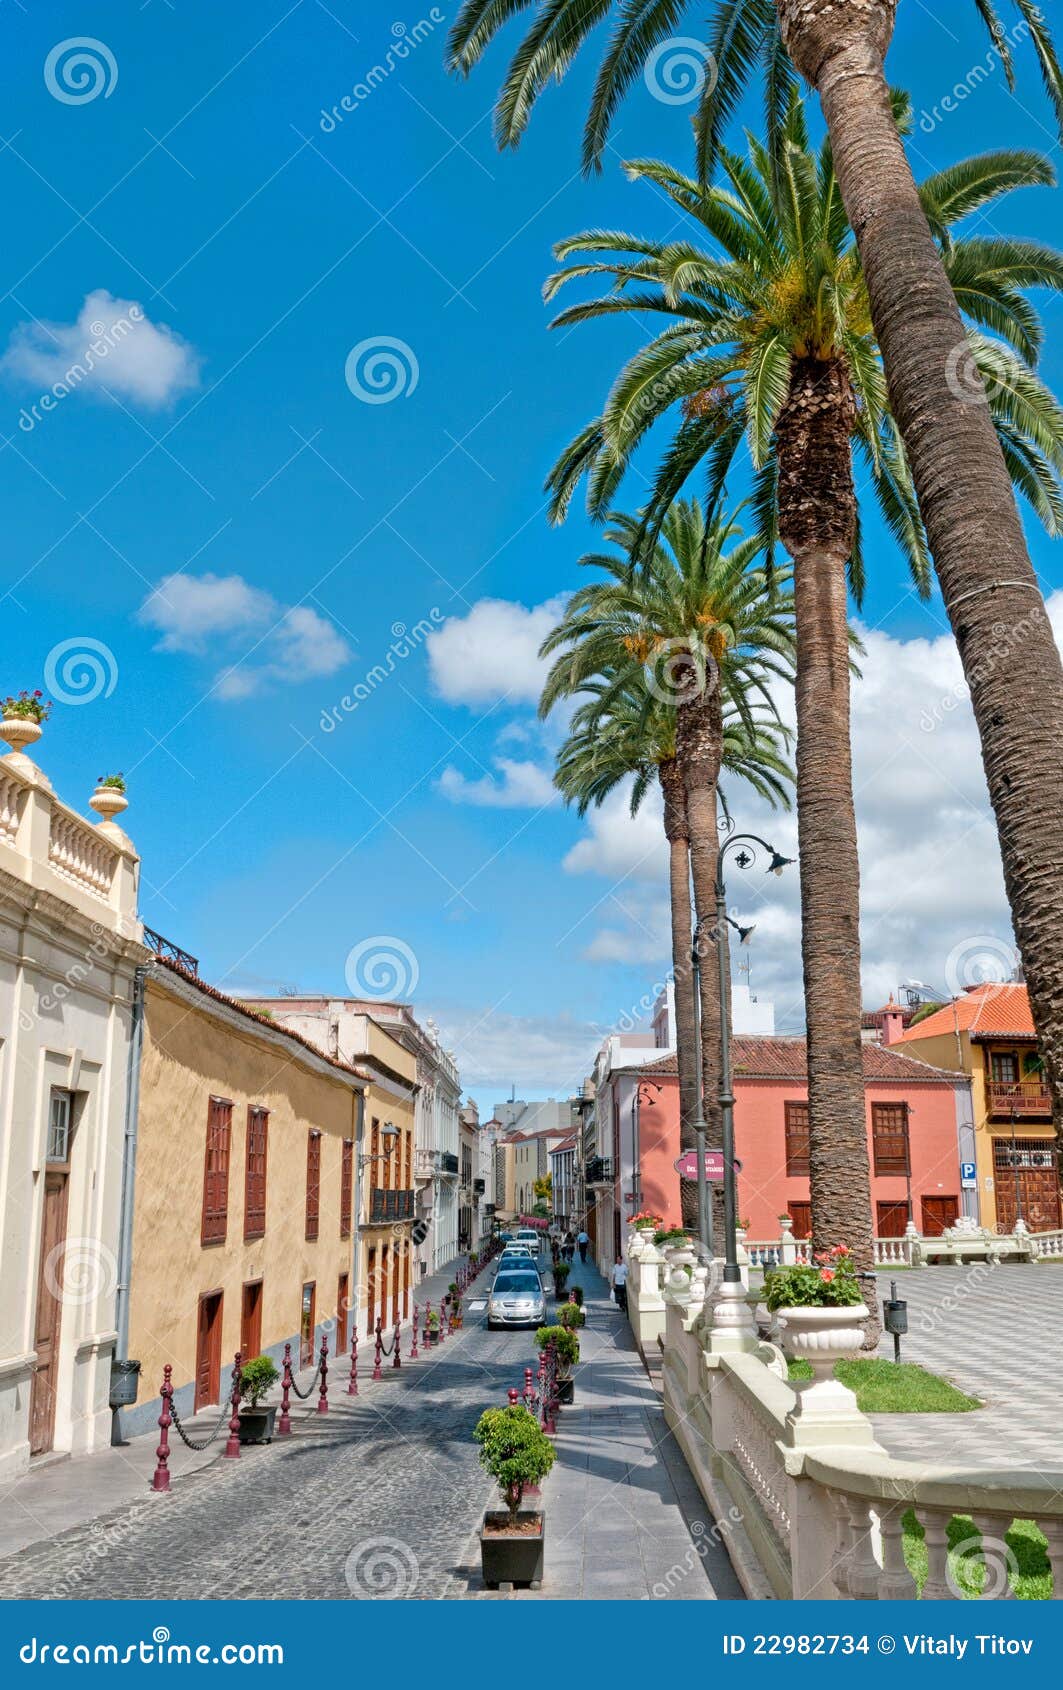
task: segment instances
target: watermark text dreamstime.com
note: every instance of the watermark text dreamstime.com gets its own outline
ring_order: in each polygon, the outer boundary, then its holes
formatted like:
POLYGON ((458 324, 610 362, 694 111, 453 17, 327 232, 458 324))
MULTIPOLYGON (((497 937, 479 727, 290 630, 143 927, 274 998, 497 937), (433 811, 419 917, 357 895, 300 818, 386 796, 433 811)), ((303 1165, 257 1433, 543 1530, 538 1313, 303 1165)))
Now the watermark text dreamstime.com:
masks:
POLYGON ((410 27, 400 20, 391 25, 392 43, 380 61, 372 65, 341 99, 330 108, 321 108, 318 126, 323 133, 332 134, 345 120, 346 116, 355 112, 368 101, 374 92, 401 68, 402 62, 445 21, 445 15, 439 7, 433 6, 427 15, 410 27))
POLYGON ((74 361, 60 377, 28 407, 24 407, 20 413, 18 426, 24 433, 31 433, 43 420, 43 416, 53 410, 88 379, 144 317, 143 309, 138 304, 131 304, 127 315, 116 318, 109 324, 97 320, 90 323, 90 331, 94 338, 89 342, 80 358, 74 361))
POLYGON ((401 622, 394 623, 391 630, 393 638, 383 658, 367 670, 349 694, 345 694, 339 701, 322 712, 319 725, 323 733, 330 734, 341 724, 345 717, 353 713, 374 694, 377 689, 396 672, 397 667, 412 655, 427 638, 439 628, 445 619, 442 609, 433 606, 427 617, 422 617, 412 628, 401 622))
MULTIPOLYGON (((1011 48, 1020 45, 1031 33, 1031 23, 1023 18, 1008 31, 993 30, 994 42, 982 59, 975 63, 961 80, 932 107, 923 109, 918 120, 920 130, 925 134, 930 135, 945 118, 955 114, 969 98, 1007 62, 1011 48)), ((1038 9, 1033 15, 1033 23, 1044 23, 1044 13, 1038 9)))
POLYGON ((185 1665, 284 1665, 284 1648, 278 1643, 231 1642, 190 1644, 172 1642, 169 1629, 162 1625, 154 1627, 151 1638, 122 1645, 108 1642, 91 1642, 55 1643, 32 1637, 19 1648, 19 1661, 26 1666, 60 1665, 115 1666, 132 1664, 181 1666, 185 1665))

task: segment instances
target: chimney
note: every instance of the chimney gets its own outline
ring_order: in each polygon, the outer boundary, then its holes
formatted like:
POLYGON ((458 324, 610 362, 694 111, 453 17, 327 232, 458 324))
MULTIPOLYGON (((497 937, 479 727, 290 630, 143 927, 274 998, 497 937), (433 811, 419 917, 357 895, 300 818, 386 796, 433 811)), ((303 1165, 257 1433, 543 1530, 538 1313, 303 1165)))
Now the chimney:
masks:
POLYGON ((889 1046, 897 1042, 902 1038, 904 1031, 904 1019, 902 1010, 896 1003, 891 992, 888 1003, 883 1011, 880 1036, 880 1042, 885 1046, 889 1046))

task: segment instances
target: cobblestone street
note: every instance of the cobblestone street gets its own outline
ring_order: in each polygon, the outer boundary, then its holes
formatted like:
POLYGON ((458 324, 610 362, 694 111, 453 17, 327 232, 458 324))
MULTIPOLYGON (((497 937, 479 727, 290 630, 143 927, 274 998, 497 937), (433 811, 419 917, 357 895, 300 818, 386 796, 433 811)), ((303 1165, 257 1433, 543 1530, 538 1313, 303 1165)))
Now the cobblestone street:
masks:
MULTIPOLYGON (((239 1462, 216 1461, 176 1483, 169 1496, 150 1496, 151 1440, 143 1440, 144 1488, 139 1500, 0 1561, 0 1591, 4 1598, 242 1598, 501 1597, 481 1587, 476 1530, 493 1491, 479 1466, 472 1430, 483 1407, 500 1404, 535 1356, 533 1332, 487 1333, 481 1309, 467 1307, 466 1327, 435 1352, 373 1384, 363 1360, 360 1396, 348 1398, 344 1369, 330 1380, 330 1414, 302 1418, 292 1439, 245 1453, 239 1462)), ((741 1594, 699 1495, 666 1428, 655 1394, 632 1344, 630 1331, 592 1269, 576 1267, 587 1291, 588 1317, 574 1406, 561 1412, 557 1464, 543 1491, 547 1515, 547 1573, 541 1597, 708 1599, 741 1594)), ((468 1293, 472 1306, 485 1297, 487 1276, 468 1293)))

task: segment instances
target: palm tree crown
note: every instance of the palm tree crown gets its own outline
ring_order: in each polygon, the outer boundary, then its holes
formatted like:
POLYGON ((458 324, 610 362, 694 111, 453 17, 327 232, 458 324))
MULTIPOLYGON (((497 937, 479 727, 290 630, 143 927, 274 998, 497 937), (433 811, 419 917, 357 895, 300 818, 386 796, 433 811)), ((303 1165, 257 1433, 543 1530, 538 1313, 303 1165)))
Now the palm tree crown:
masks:
MULTIPOLYGON (((552 471, 553 517, 563 519, 576 484, 587 473, 591 514, 608 509, 635 447, 674 404, 682 404, 682 420, 661 466, 645 518, 651 535, 693 468, 706 462, 710 504, 716 501, 744 441, 755 469, 753 506, 770 546, 776 531, 777 473, 771 446, 797 359, 842 366, 853 394, 852 437, 887 524, 908 555, 916 581, 925 592, 930 574, 926 543, 903 448, 892 415, 859 259, 837 185, 829 140, 815 154, 809 146, 801 102, 792 101, 777 171, 765 146, 750 137, 748 158, 722 150, 726 186, 706 187, 661 163, 639 160, 626 165, 631 178, 648 180, 713 240, 709 249, 689 237, 663 242, 597 229, 561 242, 556 253, 569 262, 545 284, 548 298, 576 277, 609 277, 609 294, 568 308, 555 321, 561 326, 617 312, 662 314, 673 321, 630 360, 614 383, 602 415, 582 431, 552 471)), ((969 363, 983 375, 995 424, 1012 478, 1052 535, 1063 530, 1063 410, 1034 371, 1044 331, 1023 290, 1033 286, 1063 289, 1063 259, 1040 244, 1005 236, 953 236, 953 225, 1018 185, 1053 183, 1052 167, 1037 153, 1006 150, 963 161, 925 180, 919 191, 959 304, 968 319, 969 363)), ((951 374, 974 395, 975 372, 960 357, 951 374)), ((858 596, 862 578, 858 535, 850 570, 858 596)), ((897 99, 898 116, 906 122, 906 102, 897 99)))
MULTIPOLYGON (((597 171, 616 112, 639 77, 651 75, 657 51, 666 48, 691 12, 689 27, 704 31, 705 6, 689 0, 464 0, 448 40, 448 67, 469 73, 504 26, 522 13, 535 11, 534 19, 511 60, 496 106, 496 134, 500 146, 516 146, 522 137, 536 101, 550 81, 561 81, 594 29, 612 19, 614 25, 599 68, 584 129, 582 156, 585 171, 597 171)), ((716 0, 704 38, 704 66, 694 90, 700 174, 707 176, 723 132, 758 67, 763 71, 769 142, 774 140, 798 81, 782 40, 776 0, 716 0)), ((1040 0, 1010 0, 1010 9, 1019 15, 1022 32, 1030 38, 1056 118, 1063 127, 1063 74, 1040 0)), ((1015 80, 1012 42, 993 0, 973 0, 973 7, 990 36, 1011 88, 1015 80)))

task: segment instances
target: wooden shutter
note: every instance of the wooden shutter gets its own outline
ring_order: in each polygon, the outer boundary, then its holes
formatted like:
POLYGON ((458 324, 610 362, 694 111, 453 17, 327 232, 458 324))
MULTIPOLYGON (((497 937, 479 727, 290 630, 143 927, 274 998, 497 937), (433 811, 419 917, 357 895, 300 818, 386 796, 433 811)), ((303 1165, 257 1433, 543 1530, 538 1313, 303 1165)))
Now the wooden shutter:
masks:
POLYGON ((345 1238, 350 1237, 352 1220, 353 1166, 353 1140, 345 1139, 342 1144, 340 1198, 340 1237, 345 1238))
POLYGON ((809 1171, 809 1107, 807 1101, 789 1101, 784 1104, 785 1116, 785 1141, 786 1171, 788 1175, 807 1175, 809 1171))
POLYGON ((205 1155, 201 1243, 205 1245, 224 1242, 227 1231, 228 1183, 231 1133, 232 1105, 229 1101, 213 1097, 209 1100, 205 1155))
POLYGON ((874 1103, 871 1109, 872 1123, 873 1164, 875 1175, 894 1174, 906 1174, 908 1167, 908 1107, 906 1103, 874 1103))
POLYGON ((247 1117, 244 1235, 245 1241, 264 1236, 266 1221, 266 1178, 269 1111, 257 1106, 249 1106, 247 1117))
POLYGON ((305 1236, 307 1240, 316 1240, 319 1234, 320 1201, 321 1136, 318 1131, 311 1129, 308 1134, 307 1153, 305 1236))

